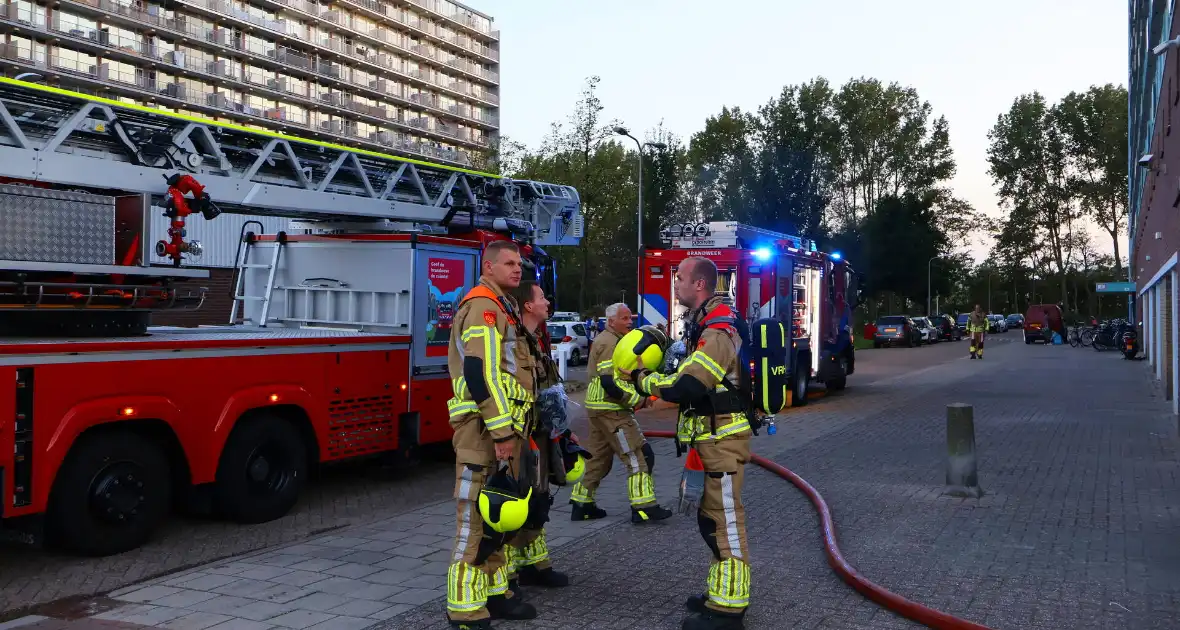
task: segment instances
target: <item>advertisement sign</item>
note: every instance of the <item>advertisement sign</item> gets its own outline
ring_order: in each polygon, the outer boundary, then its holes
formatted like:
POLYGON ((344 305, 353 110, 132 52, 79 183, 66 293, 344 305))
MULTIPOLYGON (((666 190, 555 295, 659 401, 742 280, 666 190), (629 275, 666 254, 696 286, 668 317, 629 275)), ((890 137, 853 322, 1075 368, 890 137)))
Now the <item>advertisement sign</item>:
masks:
POLYGON ((427 258, 427 284, 429 293, 427 310, 426 337, 426 356, 446 356, 448 351, 447 345, 450 340, 453 318, 466 289, 464 282, 467 276, 464 260, 451 258, 432 258, 427 258))

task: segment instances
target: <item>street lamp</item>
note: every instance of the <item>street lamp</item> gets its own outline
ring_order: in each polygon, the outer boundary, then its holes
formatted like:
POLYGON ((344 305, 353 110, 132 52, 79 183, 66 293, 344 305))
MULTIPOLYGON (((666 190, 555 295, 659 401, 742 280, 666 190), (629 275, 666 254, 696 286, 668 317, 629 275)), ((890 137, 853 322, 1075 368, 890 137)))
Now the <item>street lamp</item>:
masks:
POLYGON ((666 144, 658 142, 642 142, 629 133, 625 127, 617 126, 612 129, 616 134, 630 138, 637 144, 639 159, 638 171, 637 212, 638 217, 637 258, 638 271, 637 278, 637 294, 636 315, 642 317, 642 296, 638 288, 638 280, 642 276, 643 222, 643 202, 642 198, 643 176, 643 151, 646 146, 662 150, 667 148, 666 144))
POLYGON ((932 268, 932 263, 940 257, 938 256, 934 256, 929 259, 928 264, 927 311, 927 317, 931 316, 931 306, 932 286, 931 282, 932 268))

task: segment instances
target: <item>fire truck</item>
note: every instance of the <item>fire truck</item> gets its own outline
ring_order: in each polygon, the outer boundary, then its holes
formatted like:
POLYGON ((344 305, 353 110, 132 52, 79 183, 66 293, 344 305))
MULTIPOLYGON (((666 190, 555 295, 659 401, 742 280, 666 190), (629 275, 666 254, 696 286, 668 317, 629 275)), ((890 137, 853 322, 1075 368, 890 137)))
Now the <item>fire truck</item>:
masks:
POLYGON ((43 533, 46 541, 82 554, 105 555, 134 548, 147 541, 174 505, 208 496, 219 514, 244 523, 269 521, 289 512, 316 464, 376 454, 406 454, 419 445, 449 441, 447 354, 453 311, 477 281, 481 251, 492 240, 518 241, 527 265, 545 287, 556 279, 546 246, 578 245, 583 227, 578 193, 572 187, 518 180, 182 115, 0 77, 0 201, 0 383, 0 455, 0 522, 43 533), (216 221, 222 213, 288 217, 290 230, 266 235, 245 220, 237 253, 234 308, 225 325, 190 328, 150 327, 152 312, 200 307, 208 292, 178 288, 181 280, 200 282, 209 272, 191 266, 204 247, 187 237, 186 221, 216 221), (168 234, 150 235, 152 211, 169 216, 168 234))
POLYGON ((716 263, 719 273, 717 291, 737 314, 751 323, 759 318, 774 318, 790 325, 793 339, 788 364, 792 406, 806 405, 808 388, 813 381, 822 383, 830 390, 842 390, 855 368, 851 314, 858 301, 858 278, 852 267, 838 252, 821 253, 813 240, 732 222, 673 225, 660 231, 665 248, 645 249, 640 279, 641 323, 664 326, 674 340, 684 336, 686 308, 676 300, 676 269, 688 257, 704 257, 716 263))

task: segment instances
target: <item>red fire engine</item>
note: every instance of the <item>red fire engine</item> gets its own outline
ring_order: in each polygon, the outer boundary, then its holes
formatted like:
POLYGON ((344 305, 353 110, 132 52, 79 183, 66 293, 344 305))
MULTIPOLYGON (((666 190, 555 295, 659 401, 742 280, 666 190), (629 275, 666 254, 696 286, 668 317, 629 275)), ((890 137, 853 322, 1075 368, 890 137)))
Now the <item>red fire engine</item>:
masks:
POLYGON ((85 554, 109 554, 142 545, 165 517, 173 498, 194 489, 211 493, 219 513, 244 523, 279 518, 293 506, 312 465, 372 454, 406 452, 420 444, 450 440, 445 401, 452 395, 446 364, 453 309, 477 280, 480 252, 490 240, 516 239, 544 287, 555 275, 542 247, 578 244, 582 227, 577 191, 569 187, 518 180, 168 113, 0 77, 0 178, 0 268, 0 383, 0 456, 0 524, 43 524, 47 540, 85 554), (296 220, 286 233, 262 235, 242 225, 233 312, 227 325, 192 329, 148 327, 152 311, 200 307, 205 291, 178 291, 175 280, 208 277, 208 272, 181 264, 201 256, 202 244, 187 239, 185 219, 197 213, 212 221, 222 213, 285 216, 296 220), (156 202, 170 219, 169 233, 151 248, 150 217, 156 202))
POLYGON ((788 367, 793 406, 806 405, 808 385, 814 380, 825 384, 831 391, 845 388, 847 377, 855 371, 855 357, 851 332, 851 312, 857 305, 857 275, 840 253, 820 253, 812 240, 731 222, 674 225, 660 232, 667 248, 645 250, 639 290, 643 296, 640 323, 665 326, 674 340, 683 336, 686 308, 678 303, 675 291, 675 271, 686 257, 705 257, 715 262, 719 272, 717 291, 737 313, 749 322, 768 317, 790 323, 793 339, 788 367))

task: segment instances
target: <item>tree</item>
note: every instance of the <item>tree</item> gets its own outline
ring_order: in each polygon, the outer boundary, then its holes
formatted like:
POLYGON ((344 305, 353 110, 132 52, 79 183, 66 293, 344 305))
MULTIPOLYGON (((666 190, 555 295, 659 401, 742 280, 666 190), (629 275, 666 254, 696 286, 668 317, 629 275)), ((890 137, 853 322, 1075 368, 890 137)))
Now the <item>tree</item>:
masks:
POLYGON ((1115 266, 1121 266, 1119 239, 1126 221, 1128 195, 1126 169, 1128 138, 1127 110, 1128 94, 1124 87, 1107 84, 1103 86, 1093 86, 1084 93, 1072 92, 1063 98, 1056 108, 1056 121, 1060 127, 1071 162, 1071 173, 1069 178, 1070 194, 1080 201, 1083 211, 1110 235, 1113 246, 1115 266))
POLYGON ((692 195, 697 214, 704 220, 732 220, 741 215, 752 202, 756 176, 756 158, 752 145, 752 136, 756 127, 753 117, 737 108, 723 108, 719 115, 706 120, 704 129, 691 137, 688 152, 688 163, 693 176, 692 195))
POLYGON ((647 143, 660 144, 664 148, 648 148, 644 154, 643 176, 644 192, 644 246, 652 246, 659 243, 659 230, 679 220, 684 221, 687 217, 682 218, 684 204, 684 172, 686 161, 686 150, 679 138, 664 128, 662 123, 646 135, 647 143))
MULTIPOLYGON (((940 257, 947 249, 947 238, 938 228, 934 206, 937 195, 929 192, 923 194, 907 193, 901 196, 891 195, 879 199, 875 210, 864 220, 863 235, 869 290, 877 295, 887 291, 915 301, 925 302, 927 295, 927 266, 931 258, 940 257)), ((940 290, 949 293, 949 286, 944 275, 940 275, 940 290)))
POLYGON ((955 164, 949 144, 949 126, 944 116, 930 122, 932 109, 929 103, 920 100, 915 89, 892 83, 887 86, 877 79, 853 79, 841 87, 833 102, 838 131, 838 141, 830 157, 836 178, 833 199, 834 219, 847 229, 859 226, 861 220, 877 207, 877 202, 885 196, 899 196, 907 193, 922 194, 954 176, 955 164))
POLYGON ((1071 228, 1080 215, 1070 196, 1068 162, 1065 139, 1056 120, 1058 116, 1041 94, 1035 92, 1017 98, 1007 113, 1000 116, 988 135, 991 143, 988 150, 989 173, 999 188, 999 196, 1003 205, 1013 210, 1007 219, 1011 230, 1030 230, 1039 240, 1039 249, 1046 252, 1060 275, 1061 299, 1065 299, 1067 292, 1066 275, 1071 228))

